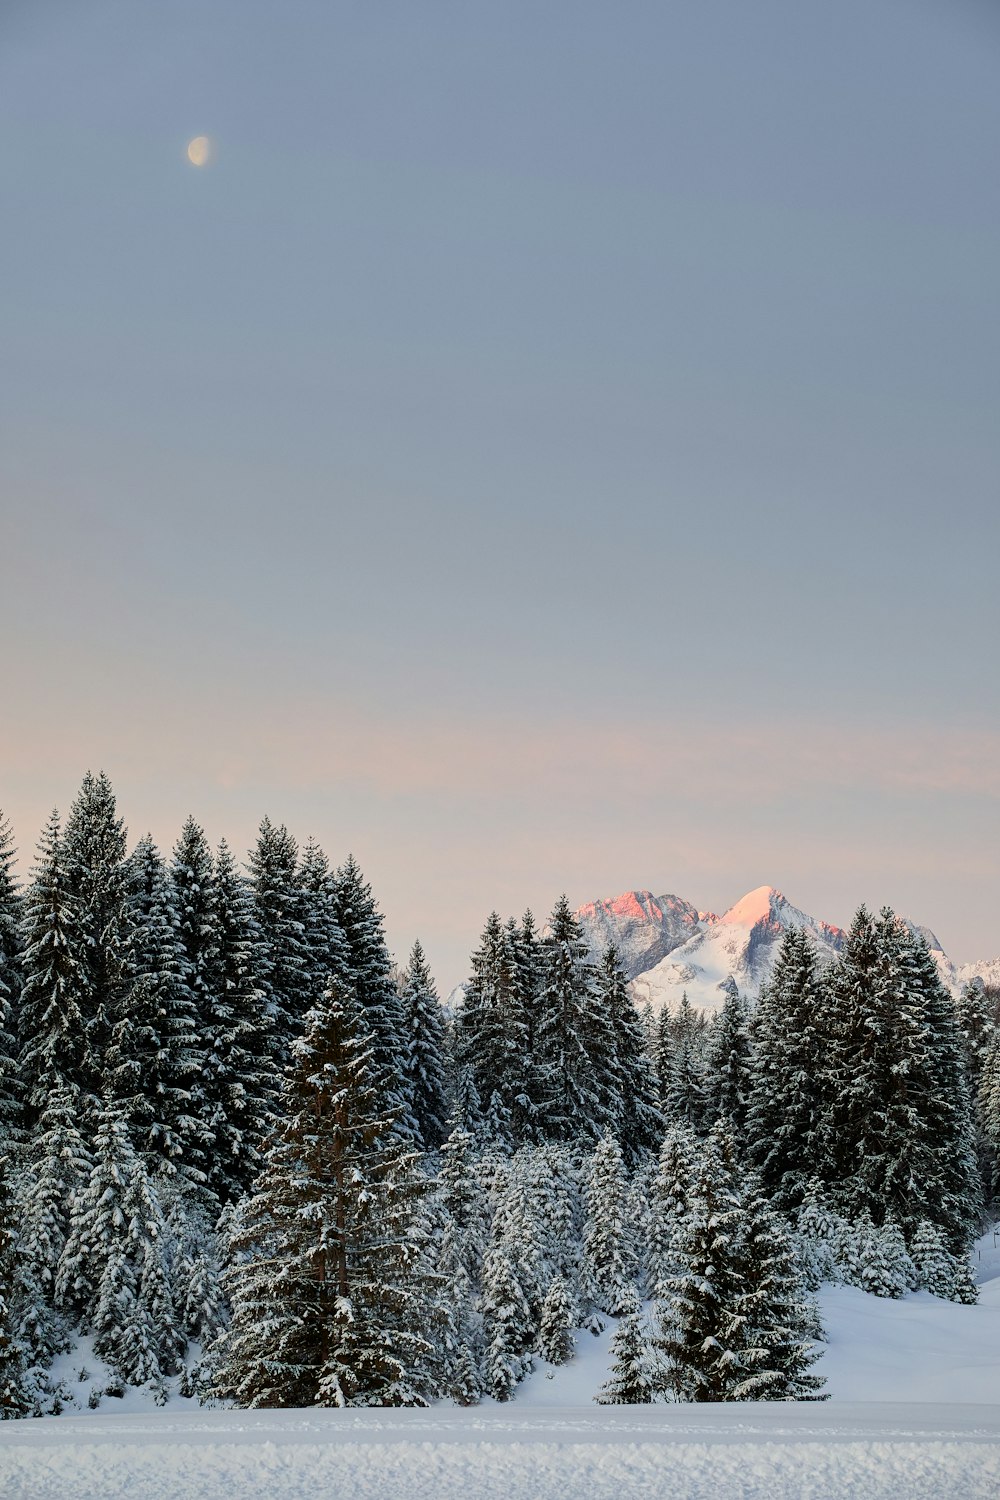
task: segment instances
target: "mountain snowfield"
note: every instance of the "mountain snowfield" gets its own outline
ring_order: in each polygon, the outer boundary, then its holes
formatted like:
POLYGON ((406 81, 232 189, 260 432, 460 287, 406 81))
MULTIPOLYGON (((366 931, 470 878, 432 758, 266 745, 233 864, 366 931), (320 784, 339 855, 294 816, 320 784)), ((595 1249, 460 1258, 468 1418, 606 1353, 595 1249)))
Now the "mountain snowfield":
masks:
MULTIPOLYGON (((793 928, 805 928, 811 935, 822 960, 831 963, 843 946, 844 930, 802 912, 773 886, 762 886, 746 894, 720 916, 700 910, 676 895, 655 896, 647 890, 628 891, 610 900, 592 901, 576 912, 595 957, 614 940, 630 979, 632 994, 638 1004, 675 1007, 685 992, 694 1006, 711 1013, 720 1008, 733 982, 746 997, 755 999, 773 967, 785 932, 793 928)), ((926 938, 946 984, 955 994, 971 979, 979 977, 986 983, 1000 984, 1000 958, 959 966, 953 964, 930 929, 908 924, 926 938)))

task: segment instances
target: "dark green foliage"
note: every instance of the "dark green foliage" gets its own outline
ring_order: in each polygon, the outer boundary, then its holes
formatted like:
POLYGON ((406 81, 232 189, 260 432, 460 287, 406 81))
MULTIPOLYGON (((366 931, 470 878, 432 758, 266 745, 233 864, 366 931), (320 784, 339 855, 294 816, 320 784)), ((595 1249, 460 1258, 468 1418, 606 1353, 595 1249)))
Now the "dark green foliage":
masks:
POLYGON ((310 960, 302 914, 301 892, 298 877, 298 852, 295 840, 284 825, 275 827, 266 816, 260 824, 258 840, 249 857, 250 879, 257 921, 263 937, 261 980, 266 984, 274 1024, 272 1034, 275 1058, 279 1067, 284 1067, 292 1040, 300 1034, 311 1001, 310 960))
POLYGON ((25 896, 22 958, 23 984, 18 1019, 21 1081, 25 1096, 28 1126, 33 1127, 51 1096, 65 1085, 74 1091, 77 1109, 82 1109, 96 1070, 91 1050, 87 1014, 91 994, 80 957, 85 942, 80 922, 80 903, 71 886, 57 813, 53 813, 41 838, 32 881, 25 896))
POLYGON ((400 1000, 395 986, 392 963, 384 936, 382 916, 353 856, 349 856, 335 877, 336 916, 345 940, 350 981, 371 1034, 372 1065, 378 1077, 378 1087, 386 1107, 394 1113, 396 1132, 413 1137, 414 1126, 406 1094, 406 1045, 400 1000))
POLYGON ((829 1025, 827 997, 812 941, 804 930, 794 929, 785 935, 772 976, 760 999, 756 1016, 752 1082, 746 1117, 747 1152, 777 1203, 789 1210, 801 1203, 808 1180, 823 1170, 829 1145, 828 1115, 832 1081, 830 1077, 831 1047, 823 1029, 829 1025))
POLYGON ((628 992, 626 978, 615 948, 612 944, 606 951, 597 972, 596 1001, 598 1011, 608 1018, 611 1041, 606 1063, 607 1123, 617 1136, 627 1165, 632 1168, 657 1149, 663 1130, 663 1117, 658 1106, 656 1074, 646 1049, 642 1022, 628 992))
POLYGON ((18 1418, 28 1414, 32 1406, 27 1387, 27 1365, 26 1352, 17 1336, 17 1305, 23 1298, 23 1285, 16 1249, 13 1208, 7 1176, 8 1164, 6 1158, 0 1155, 0 1419, 18 1418))
POLYGON ((282 1121, 252 1198, 240 1214, 232 1241, 233 1262, 228 1278, 234 1312, 216 1377, 219 1390, 247 1406, 421 1404, 429 1397, 427 1371, 433 1327, 431 1284, 420 1250, 419 1211, 428 1188, 417 1172, 417 1156, 403 1147, 380 1097, 381 1070, 375 1065, 373 1040, 364 1011, 350 991, 334 978, 321 1004, 308 1014, 304 1036, 294 1044, 282 1099, 282 1121))
POLYGON ((23 902, 14 871, 15 851, 10 823, 0 811, 0 1152, 20 1137, 23 1107, 22 1079, 18 1067, 17 1025, 23 976, 21 965, 23 902))
POLYGON ((441 1007, 421 944, 415 941, 403 979, 400 996, 404 1039, 406 1043, 405 1061, 407 1097, 416 1128, 416 1144, 423 1150, 436 1150, 444 1141, 447 1131, 446 1119, 448 1110, 444 1057, 445 1037, 441 1007))
POLYGON ((609 1378, 595 1398, 599 1404, 610 1405, 648 1404, 654 1401, 658 1393, 658 1381, 653 1364, 653 1349, 634 1287, 622 1298, 621 1319, 613 1337, 611 1347, 612 1366, 609 1378))
POLYGON ((128 1125, 136 1148, 142 1153, 148 1170, 177 1173, 197 1183, 205 1182, 212 1137, 201 1120, 197 1100, 202 1071, 195 1000, 188 983, 189 970, 179 932, 173 887, 164 863, 150 837, 141 839, 129 863, 130 946, 128 960, 132 983, 116 1018, 105 1060, 106 1083, 128 1125))

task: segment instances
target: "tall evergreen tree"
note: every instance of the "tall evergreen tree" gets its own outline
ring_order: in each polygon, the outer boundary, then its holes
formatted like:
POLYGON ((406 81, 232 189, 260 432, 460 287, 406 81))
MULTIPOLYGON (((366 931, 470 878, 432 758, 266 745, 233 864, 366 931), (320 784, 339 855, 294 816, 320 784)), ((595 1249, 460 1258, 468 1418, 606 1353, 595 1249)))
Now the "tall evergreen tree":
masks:
POLYGON ((103 771, 95 777, 88 770, 67 818, 63 838, 69 887, 77 902, 79 939, 75 954, 83 983, 85 1025, 91 1074, 86 1084, 93 1095, 101 1095, 104 1085, 104 1056, 115 1019, 126 1002, 129 988, 130 927, 127 896, 126 829, 118 814, 115 796, 108 776, 103 771))
POLYGON ((404 1036, 407 1042, 406 1063, 407 1092, 417 1129, 416 1143, 422 1150, 436 1150, 443 1142, 447 1133, 448 1104, 446 1086, 444 1054, 445 1043, 443 1014, 422 946, 417 940, 413 946, 403 980, 401 1002, 404 1036))
POLYGON ((625 1310, 632 1292, 636 1257, 628 1216, 628 1194, 621 1149, 613 1135, 607 1134, 600 1141, 591 1159, 586 1188, 587 1217, 584 1238, 584 1257, 583 1280, 588 1297, 603 1311, 616 1316, 625 1310))
POLYGON ((760 998, 756 1018, 750 1095, 747 1106, 746 1131, 749 1156, 778 1205, 791 1210, 802 1201, 808 1181, 824 1169, 827 1135, 830 1054, 825 1035, 827 1001, 815 949, 805 930, 793 929, 784 935, 771 979, 760 998))
POLYGON ((0 811, 0 1152, 20 1136, 23 1106, 23 1092, 18 1065, 17 1022, 23 978, 21 963, 23 904, 14 868, 16 852, 10 823, 0 811))
POLYGON ((394 1114, 396 1132, 412 1137, 414 1126, 406 1094, 406 1049, 400 1000, 394 981, 392 963, 384 936, 382 915, 354 857, 350 854, 335 878, 337 920, 346 941, 350 981, 371 1033, 372 1062, 385 1108, 394 1114))
POLYGON ((750 1022, 748 1006, 734 984, 712 1025, 708 1040, 706 1087, 709 1117, 714 1120, 726 1119, 741 1137, 744 1131, 752 1084, 750 1022))
POLYGON ((488 1112, 493 1095, 498 1098, 494 1113, 504 1113, 509 1121, 508 1129, 521 1138, 533 1109, 526 1108, 522 1097, 528 1064, 528 1030, 523 991, 524 968, 514 934, 504 927, 498 914, 493 911, 487 921, 478 949, 472 956, 472 977, 467 985, 459 1020, 459 1056, 472 1071, 477 1091, 488 1112))
POLYGON ((199 1038, 206 1039, 214 1000, 219 986, 219 948, 216 881, 211 851, 203 828, 189 814, 173 850, 170 868, 177 931, 183 948, 187 981, 193 997, 199 1038))
POLYGON ((272 1035, 279 1068, 285 1066, 291 1041, 299 1035, 311 1000, 309 959, 298 878, 298 851, 296 842, 284 825, 276 826, 265 816, 260 825, 258 840, 248 859, 256 918, 264 939, 264 972, 274 1024, 272 1035))
POLYGON ((704 1049, 704 1029, 684 991, 676 1013, 670 1020, 672 1047, 668 1085, 662 1111, 669 1122, 685 1124, 695 1131, 702 1132, 708 1127, 709 1115, 704 1049))
POLYGON ((13 1205, 7 1175, 8 1160, 0 1154, 0 1420, 26 1416, 32 1407, 27 1387, 27 1364, 26 1353, 17 1335, 17 1305, 23 1294, 13 1223, 13 1205))
POLYGON ((605 952, 597 973, 597 1007, 609 1019, 612 1041, 607 1064, 609 1105, 607 1122, 617 1135, 626 1163, 632 1167, 656 1150, 663 1132, 663 1117, 658 1106, 656 1073, 646 1048, 642 1022, 628 992, 626 978, 614 945, 610 945, 605 952))
POLYGON ((189 970, 180 936, 173 887, 165 865, 150 836, 141 839, 129 863, 130 945, 128 960, 132 984, 119 1008, 106 1055, 105 1078, 149 1170, 181 1174, 194 1182, 204 1182, 213 1138, 200 1118, 198 1096, 202 1071, 194 997, 188 983, 189 970))
POLYGON ((303 848, 298 871, 301 917, 303 925, 308 985, 312 1004, 319 1003, 333 974, 346 983, 349 979, 350 960, 346 942, 337 917, 337 882, 326 855, 315 839, 309 838, 303 848))
POLYGON ((427 1186, 416 1174, 416 1156, 401 1143, 381 1102, 373 1039, 365 1013, 351 991, 334 977, 320 1006, 309 1012, 303 1037, 294 1043, 282 1101, 282 1124, 232 1242, 235 1258, 228 1276, 234 1311, 216 1381, 222 1391, 247 1406, 422 1404, 427 1400, 431 1294, 412 1227, 427 1186))
POLYGON ((568 1140, 576 1136, 595 1137, 601 1133, 603 1102, 588 1046, 596 1003, 592 988, 592 971, 580 926, 564 894, 555 906, 544 943, 543 1009, 536 1035, 542 1074, 543 1097, 540 1104, 540 1127, 545 1139, 568 1140))
POLYGON ((281 1083, 274 1065, 273 1018, 269 1010, 263 937, 254 913, 252 895, 224 839, 215 858, 216 985, 203 1037, 204 1063, 201 1091, 206 1122, 215 1140, 209 1167, 209 1184, 220 1202, 230 1203, 247 1192, 260 1169, 262 1148, 281 1083))
POLYGON ((53 812, 41 837, 32 881, 25 896, 22 961, 23 983, 18 1018, 20 1050, 19 1070, 26 1100, 28 1125, 32 1128, 51 1097, 64 1085, 72 1089, 76 1113, 83 1112, 86 1092, 95 1079, 95 1068, 86 1016, 90 998, 89 983, 80 963, 83 939, 80 921, 80 904, 71 887, 57 812, 53 812))

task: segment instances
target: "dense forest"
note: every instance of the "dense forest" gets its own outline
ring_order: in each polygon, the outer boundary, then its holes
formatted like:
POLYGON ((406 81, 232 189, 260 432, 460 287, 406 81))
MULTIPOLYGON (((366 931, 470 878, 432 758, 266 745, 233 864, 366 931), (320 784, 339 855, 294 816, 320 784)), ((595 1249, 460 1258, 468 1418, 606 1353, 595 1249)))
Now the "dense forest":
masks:
POLYGON ((1000 1188, 1000 1034, 996 995, 975 983, 955 1002, 924 943, 890 911, 858 911, 839 961, 823 969, 804 932, 790 932, 760 1001, 751 1009, 734 985, 711 1023, 684 1001, 674 1013, 636 1010, 614 948, 595 961, 565 898, 545 923, 489 916, 454 1013, 442 1008, 420 943, 395 967, 371 891, 353 857, 333 868, 321 848, 264 819, 245 866, 188 818, 168 858, 145 836, 130 849, 109 779, 88 774, 64 822, 51 815, 28 878, 18 880, 13 831, 0 819, 0 1406, 4 1417, 61 1411, 74 1397, 50 1367, 83 1336, 111 1374, 91 1405, 133 1386, 247 1406, 370 1405, 509 1399, 535 1360, 559 1364, 608 1316, 617 1318, 612 1374, 598 1401, 819 1399, 817 1287, 832 1278, 893 1298, 921 1286, 944 1298, 976 1300, 967 1252, 1000 1188))

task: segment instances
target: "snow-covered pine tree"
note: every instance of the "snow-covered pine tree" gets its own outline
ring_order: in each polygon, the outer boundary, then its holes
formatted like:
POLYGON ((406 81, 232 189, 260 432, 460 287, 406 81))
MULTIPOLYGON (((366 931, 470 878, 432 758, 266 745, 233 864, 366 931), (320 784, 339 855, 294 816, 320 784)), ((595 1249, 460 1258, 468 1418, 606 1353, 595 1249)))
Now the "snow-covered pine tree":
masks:
POLYGON ((658 1014, 653 1014, 651 1006, 647 1001, 649 1047, 657 1082, 657 1094, 660 1111, 665 1118, 664 1112, 673 1081, 674 1053, 674 1039, 671 1015, 667 1005, 663 1005, 658 1014))
POLYGON ((417 940, 413 947, 403 979, 401 998, 403 1032, 407 1042, 406 1060, 407 1092, 417 1129, 416 1144, 424 1151, 439 1149, 446 1135, 448 1106, 444 1055, 445 1047, 444 1022, 441 1007, 421 944, 417 940))
POLYGON ((749 1010, 736 985, 728 989, 723 1006, 711 1026, 708 1038, 706 1090, 708 1102, 708 1118, 712 1121, 725 1118, 739 1137, 743 1136, 752 1083, 749 1010))
POLYGON ((248 1191, 261 1166, 261 1145, 268 1131, 281 1082, 274 1065, 273 1020, 269 1010, 263 937, 254 914, 252 895, 223 838, 215 858, 215 924, 217 948, 216 984, 204 1037, 205 1061, 201 1091, 214 1141, 209 1168, 209 1185, 219 1202, 230 1203, 248 1191))
POLYGON ((830 1207, 821 1183, 813 1178, 806 1182, 801 1203, 796 1216, 796 1224, 799 1241, 800 1262, 807 1286, 815 1292, 824 1281, 836 1282, 841 1279, 837 1256, 837 1251, 846 1227, 843 1220, 830 1207))
POLYGON ((528 909, 519 925, 512 917, 505 928, 515 956, 519 982, 520 1003, 517 1019, 524 1046, 519 1083, 520 1089, 512 1105, 512 1127, 516 1141, 524 1143, 538 1143, 543 1139, 539 1124, 539 1113, 544 1092, 543 1075, 538 1043, 538 1028, 543 1005, 544 971, 544 955, 532 912, 528 909))
POLYGON ((917 1059, 910 1065, 909 1104, 915 1117, 908 1157, 914 1180, 910 1186, 903 1227, 912 1234, 921 1218, 930 1217, 944 1229, 954 1254, 964 1257, 976 1234, 983 1207, 980 1173, 976 1149, 975 1119, 962 1038, 954 1003, 945 987, 924 935, 911 933, 898 923, 908 1000, 920 1046, 913 1049, 924 1062, 923 1072, 918 1071, 917 1059))
POLYGON ((0 1154, 0 1419, 18 1418, 28 1414, 32 1406, 28 1390, 26 1352, 18 1336, 17 1304, 24 1299, 13 1224, 13 1207, 8 1178, 8 1161, 0 1154))
POLYGON ((93 1332, 95 1352, 110 1363, 128 1383, 143 1384, 175 1371, 183 1341, 177 1326, 169 1290, 163 1218, 140 1158, 133 1148, 125 1119, 113 1104, 106 1102, 99 1116, 93 1149, 94 1163, 88 1180, 76 1201, 72 1225, 57 1269, 56 1295, 62 1305, 79 1311, 84 1328, 93 1332))
POLYGON ((686 1125, 668 1126, 664 1135, 655 1171, 650 1182, 647 1227, 645 1280, 653 1295, 660 1300, 666 1299, 668 1281, 681 1270, 673 1250, 675 1238, 688 1207, 688 1193, 702 1149, 697 1139, 686 1125))
POLYGON ((21 966, 23 903, 14 868, 16 852, 10 823, 0 810, 0 1153, 21 1137, 23 1102, 22 1081, 18 1066, 18 1016, 23 978, 21 966))
POLYGON ((910 1245, 910 1254, 921 1287, 940 1298, 962 1302, 977 1300, 976 1288, 965 1259, 959 1260, 950 1250, 941 1227, 925 1219, 919 1223, 910 1245), (972 1296, 968 1294, 971 1285, 972 1296))
POLYGON ((646 1048, 642 1022, 628 992, 626 977, 613 943, 606 950, 597 971, 597 1007, 609 1020, 612 1040, 608 1068, 608 1121, 618 1138, 626 1164, 633 1169, 657 1148, 663 1132, 663 1117, 658 1106, 658 1084, 655 1070, 646 1048))
POLYGON ((598 1404, 609 1405, 650 1404, 656 1399, 660 1377, 654 1366, 654 1349, 635 1289, 631 1287, 622 1300, 619 1323, 611 1342, 611 1371, 608 1379, 594 1399, 598 1404))
POLYGON ((627 1213, 628 1191, 621 1148, 609 1132, 600 1141, 590 1160, 586 1186, 586 1223, 583 1248, 583 1282, 587 1298, 605 1312, 617 1317, 626 1306, 632 1293, 636 1266, 636 1250, 627 1213))
POLYGON ((179 932, 173 885, 166 867, 150 836, 141 839, 128 863, 128 898, 130 912, 128 966, 131 982, 116 1011, 105 1061, 106 1084, 149 1171, 171 1175, 178 1173, 193 1182, 203 1183, 213 1142, 195 1098, 204 1069, 199 1044, 194 996, 188 984, 189 970, 179 932))
POLYGON ((332 973, 346 982, 349 977, 349 957, 346 942, 337 917, 336 877, 330 868, 326 854, 314 838, 310 837, 303 848, 298 871, 301 919, 303 924, 309 990, 312 1004, 320 1002, 332 973))
POLYGON ((532 1367, 530 1349, 535 1336, 535 1324, 508 1245, 502 1241, 491 1247, 484 1262, 483 1279, 483 1307, 486 1337, 485 1380, 487 1390, 497 1401, 506 1401, 512 1397, 517 1384, 532 1367))
POLYGON ((592 968, 581 929, 564 894, 554 908, 543 945, 544 973, 542 1011, 536 1032, 543 1092, 539 1110, 539 1127, 544 1139, 567 1140, 577 1137, 597 1137, 602 1129, 605 1104, 590 1047, 596 1003, 592 987, 592 968))
POLYGON ((278 1067, 284 1067, 292 1040, 299 1035, 311 1000, 309 958, 301 909, 301 893, 298 877, 298 851, 296 841, 284 825, 276 826, 266 816, 260 824, 258 840, 249 857, 250 883, 254 901, 255 915, 263 937, 263 972, 273 1019, 272 1042, 278 1067))
POLYGON ((742 1286, 734 1310, 735 1332, 741 1345, 742 1380, 731 1393, 728 1399, 781 1401, 826 1399, 820 1393, 825 1381, 810 1371, 820 1352, 811 1339, 822 1334, 817 1307, 796 1258, 794 1241, 760 1189, 759 1182, 752 1177, 746 1180, 742 1195, 744 1207, 742 1286))
POLYGON ((428 1184, 415 1173, 416 1156, 402 1145, 381 1097, 382 1076, 366 1014, 351 990, 333 976, 321 1004, 308 1013, 304 1035, 294 1043, 280 1108, 281 1127, 232 1239, 233 1262, 227 1275, 233 1318, 215 1365, 216 1388, 245 1406, 422 1404, 431 1394, 426 1372, 431 1353, 432 1295, 412 1226, 428 1184))
POLYGON ((703 1132, 709 1124, 709 1105, 707 1093, 704 1046, 705 1040, 704 1028, 684 991, 676 1014, 670 1021, 672 1044, 668 1086, 664 1100, 663 1113, 668 1122, 685 1124, 697 1132, 703 1132))
POLYGON ((24 1308, 23 1337, 29 1344, 35 1364, 46 1368, 54 1355, 66 1346, 66 1332, 62 1316, 57 1312, 56 1275, 70 1229, 73 1208, 90 1175, 94 1160, 80 1130, 82 1115, 77 1087, 65 1083, 53 1089, 26 1149, 24 1169, 19 1175, 17 1195, 20 1251, 32 1306, 24 1308))
POLYGON ((977 1098, 979 1123, 985 1145, 985 1160, 986 1193, 988 1200, 994 1204, 1000 1197, 1000 1032, 990 1046, 983 1064, 977 1098))
POLYGON ((996 1005, 979 979, 968 982, 957 1001, 957 1023, 963 1046, 969 1088, 973 1097, 977 1094, 984 1066, 998 1032, 996 1005))
POLYGON ((829 1086, 829 1059, 823 1031, 826 1001, 815 948, 805 930, 793 929, 784 935, 772 976, 760 998, 755 1020, 751 1087, 746 1116, 747 1153, 778 1206, 793 1210, 802 1200, 807 1182, 823 1170, 829 1086))
POLYGON ((499 1125, 506 1124, 505 1138, 521 1140, 531 1111, 521 1104, 528 1064, 528 1028, 522 989, 522 974, 514 936, 495 911, 488 918, 479 946, 471 959, 472 972, 458 1019, 458 1043, 461 1060, 470 1068, 488 1120, 494 1095, 498 1103, 492 1107, 494 1139, 499 1125))
POLYGON ((73 1091, 75 1109, 81 1117, 87 1105, 87 1093, 96 1073, 86 1018, 90 995, 79 957, 85 942, 79 919, 79 901, 72 892, 57 812, 53 812, 41 837, 31 882, 24 900, 22 959, 23 982, 18 1017, 20 1053, 19 1070, 25 1094, 28 1127, 33 1128, 50 1098, 64 1085, 73 1091))
POLYGON ((874 1222, 870 1213, 865 1209, 853 1226, 853 1234, 857 1248, 857 1264, 843 1268, 845 1278, 875 1296, 898 1299, 906 1295, 914 1276, 913 1266, 897 1226, 891 1223, 880 1227, 874 1222))
POLYGON ((92 1094, 100 1096, 104 1087, 104 1056, 114 1020, 125 1003, 129 986, 130 923, 127 898, 126 829, 118 813, 112 785, 103 770, 95 777, 88 770, 67 818, 63 838, 68 885, 76 900, 79 932, 74 954, 83 980, 85 1029, 92 1072, 86 1084, 92 1094))
POLYGON ((169 872, 172 885, 172 903, 176 916, 176 928, 184 954, 186 979, 193 996, 199 1034, 204 1037, 219 981, 218 968, 219 963, 215 876, 212 854, 203 829, 190 814, 185 821, 173 851, 169 872))
POLYGON ((673 1244, 681 1269, 668 1281, 666 1298, 658 1301, 659 1347, 667 1359, 666 1387, 681 1401, 814 1399, 822 1381, 808 1371, 817 1356, 809 1340, 816 1327, 817 1317, 795 1262, 792 1244, 752 1179, 743 1197, 734 1183, 731 1168, 720 1154, 722 1143, 713 1138, 703 1152, 689 1196, 688 1209, 673 1244))
POLYGON ((414 1129, 406 1092, 405 1062, 406 1050, 400 1002, 393 978, 393 967, 384 936, 382 915, 353 856, 349 855, 335 876, 337 918, 347 944, 350 981, 371 1033, 372 1063, 378 1073, 384 1107, 394 1114, 396 1133, 412 1139, 414 1129))
POLYGON ((560 1365, 572 1359, 575 1344, 573 1333, 576 1309, 566 1278, 560 1275, 553 1278, 546 1291, 541 1310, 538 1338, 538 1352, 549 1364, 560 1365))

